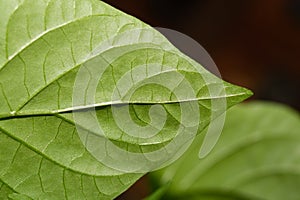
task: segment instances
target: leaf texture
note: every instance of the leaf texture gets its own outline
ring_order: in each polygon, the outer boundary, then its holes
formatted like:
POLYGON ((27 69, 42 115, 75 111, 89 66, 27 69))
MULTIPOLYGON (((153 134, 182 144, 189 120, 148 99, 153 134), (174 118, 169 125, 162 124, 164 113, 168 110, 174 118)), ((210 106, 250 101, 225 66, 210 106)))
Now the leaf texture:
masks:
MULTIPOLYGON (((199 133, 214 119, 228 108, 250 96, 252 92, 222 81, 207 71, 200 65, 180 52, 157 31, 140 21, 119 11, 100 1, 92 0, 44 0, 40 1, 28 0, 14 0, 10 1, 0 0, 1 19, 0 24, 0 179, 0 194, 3 199, 8 198, 57 199, 111 199, 119 195, 143 175, 144 170, 152 163, 156 166, 167 160, 149 161, 139 164, 138 160, 131 165, 118 167, 119 162, 108 164, 100 159, 92 151, 98 151, 93 142, 104 147, 109 140, 119 148, 135 154, 142 154, 163 149, 178 135, 179 130, 187 135, 193 130, 199 133), (182 123, 181 106, 186 107, 186 123, 182 123), (214 101, 226 101, 225 107, 214 107, 214 101), (192 113, 201 114, 201 119, 195 118, 192 113), (102 131, 98 131, 95 121, 101 125, 102 131), (139 124, 130 126, 132 122, 139 124), (190 124, 193 120, 198 123, 190 124), (150 135, 151 131, 157 134, 150 135)), ((108 149, 101 151, 109 158, 113 153, 108 149)), ((173 157, 174 151, 164 153, 173 157)))

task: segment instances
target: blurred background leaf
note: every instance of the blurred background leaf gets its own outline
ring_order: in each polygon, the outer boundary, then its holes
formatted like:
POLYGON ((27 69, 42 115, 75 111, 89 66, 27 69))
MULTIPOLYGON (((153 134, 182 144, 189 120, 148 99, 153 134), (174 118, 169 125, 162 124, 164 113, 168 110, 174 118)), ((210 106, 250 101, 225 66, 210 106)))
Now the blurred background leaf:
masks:
POLYGON ((170 181, 171 183, 163 198, 160 199, 199 199, 203 200, 214 199, 264 199, 266 200, 299 199, 300 172, 299 168, 300 164, 300 118, 298 113, 285 106, 273 103, 259 102, 254 102, 237 106, 228 111, 225 127, 220 139, 213 152, 203 159, 199 160, 198 155, 199 146, 201 146, 202 139, 200 134, 190 149, 186 152, 184 156, 170 166, 160 171, 151 174, 154 182, 157 186, 164 185, 170 181))

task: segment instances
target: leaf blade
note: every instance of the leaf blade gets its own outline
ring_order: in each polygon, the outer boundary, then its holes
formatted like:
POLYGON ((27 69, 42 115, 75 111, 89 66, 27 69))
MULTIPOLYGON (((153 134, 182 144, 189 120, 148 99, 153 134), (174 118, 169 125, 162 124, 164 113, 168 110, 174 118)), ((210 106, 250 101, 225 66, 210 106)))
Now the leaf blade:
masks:
MULTIPOLYGON (((227 94, 216 90, 213 96, 209 94, 209 84, 216 85, 223 82, 209 73, 197 63, 180 52, 159 33, 140 21, 96 0, 73 0, 69 1, 55 0, 36 1, 30 0, 9 2, 0 0, 0 9, 6 10, 0 21, 0 56, 0 131, 1 143, 0 176, 16 193, 13 198, 22 198, 26 195, 31 198, 69 199, 99 198, 110 199, 118 195, 135 182, 142 174, 128 173, 109 166, 86 149, 80 136, 97 136, 103 142, 105 138, 117 142, 117 146, 130 151, 146 154, 164 148, 174 137, 177 128, 182 126, 177 106, 197 100, 204 115, 199 132, 213 120, 211 113, 213 99, 219 100, 227 98, 228 107, 250 96, 247 90, 226 83, 227 94), (149 139, 137 138, 129 133, 115 134, 120 128, 111 129, 114 124, 111 117, 103 121, 101 114, 112 112, 114 100, 118 111, 125 102, 140 109, 132 109, 130 116, 135 118, 135 123, 152 126, 148 113, 149 105, 169 103, 166 116, 170 123, 157 136, 149 139), (96 120, 108 126, 108 138, 103 137, 96 131, 74 119, 69 112, 78 110, 88 116, 94 112, 85 109, 95 107, 96 120), (114 97, 114 88, 125 85, 118 82, 129 74, 134 84, 129 85, 137 88, 146 82, 141 81, 141 77, 150 80, 152 87, 143 87, 132 96, 114 97), (191 90, 198 95, 193 99, 183 92, 187 83, 191 84, 191 90), (90 82, 96 83, 95 98, 88 99, 90 82), (158 82, 175 86, 170 90, 163 90, 154 84, 158 82), (83 100, 77 101, 76 90, 84 93, 83 100), (98 81, 99 68, 104 68, 104 76, 98 81), (83 84, 76 85, 79 73, 83 79, 83 84), (181 93, 181 98, 174 97, 176 89, 181 93), (170 124, 175 121, 177 126, 170 124), (188 82, 183 82, 184 77, 188 82), (174 78, 177 73, 178 79, 174 78)), ((154 112, 156 119, 162 118, 156 108, 154 112)), ((152 129, 157 129, 161 123, 157 120, 152 129)), ((227 107, 216 109, 216 113, 222 113, 227 107)), ((3 190, 2 195, 7 196, 3 190)))

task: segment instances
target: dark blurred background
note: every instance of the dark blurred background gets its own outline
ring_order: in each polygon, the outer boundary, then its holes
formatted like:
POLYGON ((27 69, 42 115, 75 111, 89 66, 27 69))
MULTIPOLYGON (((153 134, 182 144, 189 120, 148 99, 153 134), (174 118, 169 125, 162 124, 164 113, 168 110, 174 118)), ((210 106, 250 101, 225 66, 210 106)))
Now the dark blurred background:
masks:
MULTIPOLYGON (((255 92, 253 99, 271 100, 284 103, 300 110, 300 0, 191 0, 187 1, 171 0, 104 0, 109 4, 144 21, 152 26, 173 29, 183 33, 191 37, 200 43, 210 54, 216 63, 224 80, 249 88, 255 92)), ((125 193, 118 199, 140 199, 146 195, 149 191, 144 178, 138 182, 135 186, 125 193)))

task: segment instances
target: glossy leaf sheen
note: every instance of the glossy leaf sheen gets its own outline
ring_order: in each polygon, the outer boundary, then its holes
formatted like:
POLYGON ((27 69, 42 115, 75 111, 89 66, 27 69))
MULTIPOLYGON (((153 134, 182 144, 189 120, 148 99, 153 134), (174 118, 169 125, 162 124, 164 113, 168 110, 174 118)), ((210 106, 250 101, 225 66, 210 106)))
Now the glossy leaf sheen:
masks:
MULTIPOLYGON (((180 101, 198 100, 202 117, 199 123, 199 133, 211 120, 210 98, 227 98, 228 108, 248 97, 251 93, 247 90, 224 82, 226 94, 222 96, 210 96, 207 90, 207 84, 201 76, 205 76, 212 81, 208 84, 213 84, 217 79, 198 64, 181 53, 167 41, 164 37, 146 24, 111 7, 102 2, 95 0, 45 0, 41 1, 31 0, 0 0, 0 121, 0 199, 29 199, 111 199, 119 195, 137 180, 143 174, 126 174, 106 166, 93 157, 86 149, 79 139, 72 114, 63 112, 75 110, 72 97, 75 80, 80 66, 87 65, 87 74, 93 75, 95 70, 105 59, 121 52, 126 53, 109 63, 110 67, 105 70, 96 90, 94 103, 98 105, 96 113, 99 120, 106 128, 108 138, 126 146, 132 146, 132 151, 136 151, 142 146, 145 151, 150 151, 171 140, 180 124, 177 105, 178 99, 172 97, 172 91, 166 91, 157 86, 147 87, 141 87, 129 101, 132 115, 136 114, 136 123, 149 124, 148 105, 142 104, 173 103, 163 106, 168 110, 166 127, 160 131, 158 135, 149 139, 141 140, 125 135, 121 138, 122 132, 112 120, 110 104, 114 103, 110 97, 116 85, 115 81, 121 78, 126 72, 130 72, 137 66, 146 64, 150 74, 152 64, 161 65, 161 72, 150 77, 154 81, 162 78, 172 82, 172 72, 179 72, 189 81, 197 95, 196 99, 180 99, 180 101), (118 36, 126 31, 143 27, 152 33, 152 37, 145 42, 138 41, 134 44, 120 44, 94 56, 93 51, 112 35, 118 36), (173 69, 165 73, 164 66, 168 66, 173 69), (200 66, 201 72, 194 70, 192 66, 200 66)), ((81 122, 80 126, 88 133, 92 133, 93 129, 87 124, 81 122)), ((84 102, 75 105, 84 108, 93 106, 88 102, 84 102)), ((137 73, 137 78, 143 75, 137 73)), ((125 99, 118 99, 121 103, 125 99)))
POLYGON ((160 185, 172 180, 167 195, 171 196, 171 199, 181 198, 211 200, 228 199, 262 199, 267 200, 298 199, 300 194, 299 189, 300 180, 299 171, 299 166, 300 118, 298 113, 284 106, 273 103, 267 103, 257 102, 237 106, 227 112, 227 117, 224 129, 217 145, 209 156, 201 160, 198 159, 198 147, 201 143, 201 139, 197 140, 189 150, 177 161, 172 165, 160 171, 153 174, 160 185))

